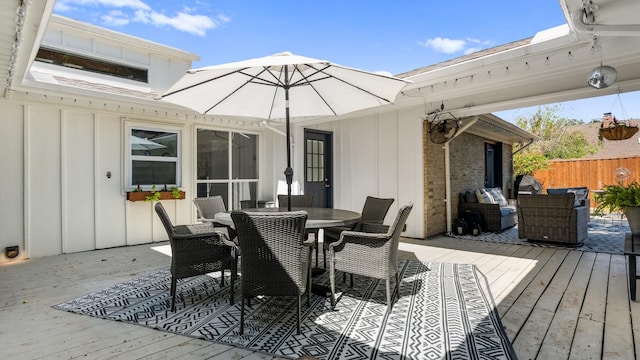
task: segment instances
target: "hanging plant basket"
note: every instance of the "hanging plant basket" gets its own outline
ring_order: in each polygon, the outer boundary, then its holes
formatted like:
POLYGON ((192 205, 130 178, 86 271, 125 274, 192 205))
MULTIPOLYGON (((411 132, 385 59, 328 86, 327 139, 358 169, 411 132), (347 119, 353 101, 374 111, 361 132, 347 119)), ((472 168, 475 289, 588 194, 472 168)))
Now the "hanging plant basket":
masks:
POLYGON ((608 140, 624 140, 630 138, 638 132, 638 125, 629 125, 618 123, 615 126, 602 128, 599 129, 599 137, 600 139, 604 138, 608 140))

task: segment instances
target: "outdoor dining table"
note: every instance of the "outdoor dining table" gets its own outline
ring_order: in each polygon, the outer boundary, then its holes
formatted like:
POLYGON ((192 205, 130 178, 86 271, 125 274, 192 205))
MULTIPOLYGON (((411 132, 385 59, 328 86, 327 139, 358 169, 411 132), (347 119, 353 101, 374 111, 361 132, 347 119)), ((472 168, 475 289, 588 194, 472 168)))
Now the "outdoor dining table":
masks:
MULTIPOLYGON (((361 219, 361 214, 356 212, 342 209, 322 208, 297 208, 293 207, 291 211, 305 210, 308 214, 305 229, 318 229, 331 227, 348 226, 355 224, 361 219)), ((218 223, 232 227, 234 226, 230 211, 217 213, 215 216, 214 221, 218 223)), ((248 209, 242 209, 242 211, 251 212, 286 212, 286 208, 252 208, 248 209)), ((327 297, 329 293, 328 287, 316 284, 312 284, 312 292, 319 295, 327 297)), ((324 272, 324 269, 314 268, 312 274, 315 276, 324 272)))
MULTIPOLYGON (((356 223, 361 219, 361 214, 356 212, 342 209, 322 208, 297 208, 293 207, 291 211, 305 210, 308 214, 306 225, 306 229, 316 229, 341 226, 348 226, 356 223)), ((214 221, 232 227, 234 226, 230 211, 225 212, 216 213, 214 221)), ((286 208, 251 208, 249 209, 242 209, 242 211, 251 212, 273 212, 286 211, 286 208)))

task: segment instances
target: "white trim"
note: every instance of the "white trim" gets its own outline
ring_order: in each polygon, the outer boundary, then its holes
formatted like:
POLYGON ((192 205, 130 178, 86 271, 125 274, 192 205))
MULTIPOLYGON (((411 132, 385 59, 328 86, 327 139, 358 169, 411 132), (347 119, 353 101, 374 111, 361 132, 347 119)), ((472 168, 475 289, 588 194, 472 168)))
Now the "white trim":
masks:
MULTIPOLYGON (((182 146, 184 126, 174 126, 167 124, 159 125, 159 124, 129 119, 125 119, 124 122, 123 134, 122 135, 124 146, 124 181, 123 186, 124 192, 133 190, 135 186, 132 181, 131 164, 132 158, 130 137, 132 129, 155 131, 159 132, 164 131, 170 133, 175 133, 177 137, 176 142, 176 149, 177 153, 175 158, 176 168, 176 183, 166 185, 174 185, 178 187, 183 187, 182 180, 183 154, 182 146)), ((163 157, 151 156, 144 159, 146 161, 160 161, 163 157)), ((163 184, 154 184, 158 186, 163 184)))

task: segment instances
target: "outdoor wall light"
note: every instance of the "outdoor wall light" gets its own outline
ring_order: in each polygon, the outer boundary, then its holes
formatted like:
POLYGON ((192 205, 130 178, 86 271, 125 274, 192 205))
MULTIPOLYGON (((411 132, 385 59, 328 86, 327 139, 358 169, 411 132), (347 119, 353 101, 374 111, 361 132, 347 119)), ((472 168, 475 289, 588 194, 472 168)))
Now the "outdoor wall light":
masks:
POLYGON ((14 258, 18 256, 19 254, 19 246, 9 246, 5 248, 5 254, 7 257, 8 258, 14 258))
POLYGON ((592 70, 589 76, 588 81, 588 85, 596 89, 602 89, 607 87, 614 83, 616 79, 617 75, 617 71, 613 67, 609 66, 604 66, 602 65, 592 70))

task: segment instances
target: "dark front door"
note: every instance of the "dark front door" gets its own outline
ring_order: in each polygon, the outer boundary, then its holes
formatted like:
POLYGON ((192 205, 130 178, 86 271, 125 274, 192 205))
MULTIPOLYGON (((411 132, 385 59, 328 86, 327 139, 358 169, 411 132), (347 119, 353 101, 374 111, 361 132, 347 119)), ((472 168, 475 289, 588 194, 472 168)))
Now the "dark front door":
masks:
POLYGON ((502 143, 497 143, 493 144, 489 143, 485 143, 485 187, 489 188, 498 187, 502 187, 502 143))
POLYGON ((309 129, 305 129, 304 160, 304 166, 305 170, 304 179, 304 190, 305 194, 313 195, 314 199, 314 207, 332 208, 333 204, 332 183, 333 183, 332 172, 332 133, 323 131, 309 129))

